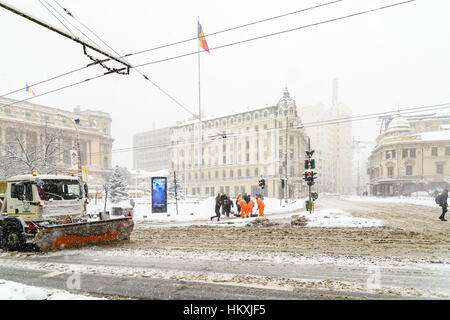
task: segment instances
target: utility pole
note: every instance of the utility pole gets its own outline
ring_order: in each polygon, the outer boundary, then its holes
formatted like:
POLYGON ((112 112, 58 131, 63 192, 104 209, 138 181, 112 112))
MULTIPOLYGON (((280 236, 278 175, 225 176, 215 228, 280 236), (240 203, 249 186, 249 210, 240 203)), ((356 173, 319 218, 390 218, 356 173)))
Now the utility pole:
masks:
POLYGON ((288 113, 286 109, 286 138, 285 145, 286 143, 285 150, 285 185, 284 194, 285 202, 287 202, 288 180, 288 122, 289 118, 288 117, 288 113))
POLYGON ((110 54, 97 47, 85 42, 77 37, 73 36, 58 28, 50 25, 36 17, 34 17, 18 9, 11 6, 4 1, 0 0, 0 6, 20 16, 44 27, 63 36, 72 40, 101 54, 126 66, 128 68, 128 72, 132 67, 130 64, 121 59, 110 54))
POLYGON ((178 208, 177 193, 177 183, 176 176, 176 172, 174 169, 174 191, 176 203, 176 212, 178 216, 178 208))

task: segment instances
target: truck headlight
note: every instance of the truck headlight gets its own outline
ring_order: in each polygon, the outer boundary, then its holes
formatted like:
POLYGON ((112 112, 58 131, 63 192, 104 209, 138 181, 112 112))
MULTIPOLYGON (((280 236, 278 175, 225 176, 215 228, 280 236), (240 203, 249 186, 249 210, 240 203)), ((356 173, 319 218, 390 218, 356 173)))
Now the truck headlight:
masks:
POLYGON ((38 204, 38 206, 43 207, 45 203, 43 202, 45 201, 39 201, 38 204))

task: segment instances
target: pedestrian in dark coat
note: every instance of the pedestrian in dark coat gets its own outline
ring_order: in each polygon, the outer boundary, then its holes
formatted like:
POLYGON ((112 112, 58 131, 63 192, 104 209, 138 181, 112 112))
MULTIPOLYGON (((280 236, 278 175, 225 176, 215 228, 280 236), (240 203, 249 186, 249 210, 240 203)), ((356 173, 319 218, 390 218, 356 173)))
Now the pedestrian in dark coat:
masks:
POLYGON ((217 217, 217 221, 220 221, 220 209, 222 205, 221 199, 221 195, 219 192, 217 196, 215 199, 215 211, 216 215, 215 216, 211 216, 210 219, 211 220, 216 217, 217 217))
POLYGON ((439 206, 442 207, 442 213, 440 217, 438 218, 442 221, 447 221, 445 218, 445 214, 448 210, 448 202, 447 204, 448 196, 448 190, 446 189, 445 188, 439 197, 439 206))
POLYGON ((229 217, 231 211, 231 207, 235 206, 234 205, 229 196, 227 196, 224 202, 224 205, 226 216, 229 217))
POLYGON ((225 211, 224 204, 227 197, 225 193, 224 192, 221 196, 222 209, 221 211, 222 215, 225 215, 225 211))

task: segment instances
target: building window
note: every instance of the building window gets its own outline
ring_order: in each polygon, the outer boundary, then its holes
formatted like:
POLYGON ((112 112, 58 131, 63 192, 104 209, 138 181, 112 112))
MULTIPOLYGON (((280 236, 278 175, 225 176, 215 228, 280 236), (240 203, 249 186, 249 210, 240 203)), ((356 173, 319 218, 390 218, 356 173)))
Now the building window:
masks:
POLYGON ((448 155, 446 156, 450 155, 450 147, 446 147, 445 150, 445 155, 448 155))
POLYGON ((242 176, 242 172, 241 169, 238 169, 238 177, 241 177, 242 176))
POLYGON ((249 162, 249 155, 247 152, 246 157, 246 162, 249 162))
POLYGON ((258 168, 255 168, 254 172, 254 176, 258 176, 259 172, 258 173, 258 168))
POLYGON ((437 174, 441 174, 445 173, 443 171, 443 164, 437 164, 436 167, 436 172, 437 174))
POLYGON ((396 158, 396 151, 395 150, 391 150, 391 154, 392 158, 396 158))
POLYGON ((215 173, 215 178, 218 179, 219 175, 217 170, 215 173))
POLYGON ((411 165, 407 166, 406 167, 406 174, 407 176, 411 176, 413 173, 413 169, 411 165))
POLYGON ((226 156, 223 156, 223 164, 226 164, 226 156))
POLYGON ((232 170, 230 170, 230 178, 233 178, 234 176, 234 171, 232 170))
POLYGON ((211 180, 211 172, 208 172, 208 179, 211 180))
POLYGON ((410 156, 411 158, 415 158, 416 156, 416 150, 417 149, 414 148, 410 149, 410 156))
POLYGON ((290 141, 290 145, 293 145, 294 143, 294 136, 291 136, 289 137, 290 141))
POLYGON ((402 158, 407 158, 408 156, 408 149, 402 149, 402 158))
POLYGON ((387 152, 386 150, 386 159, 390 159, 391 153, 392 152, 388 150, 387 152))
POLYGON ((393 169, 395 168, 391 167, 388 167, 388 176, 391 177, 393 176, 393 169))
POLYGON ((283 143, 283 138, 281 135, 279 138, 279 145, 281 146, 283 143))
POLYGON ((264 130, 267 130, 268 129, 268 125, 266 124, 264 124, 264 130))
POLYGON ((246 176, 249 177, 250 177, 250 169, 247 168, 246 171, 246 176))
POLYGON ((432 156, 438 156, 438 148, 436 147, 432 147, 431 151, 432 149, 432 156))
POLYGON ((226 172, 224 169, 222 174, 223 176, 221 177, 226 178, 226 172))
POLYGON ((208 195, 209 195, 209 189, 210 191, 209 187, 206 187, 205 190, 205 194, 208 195))

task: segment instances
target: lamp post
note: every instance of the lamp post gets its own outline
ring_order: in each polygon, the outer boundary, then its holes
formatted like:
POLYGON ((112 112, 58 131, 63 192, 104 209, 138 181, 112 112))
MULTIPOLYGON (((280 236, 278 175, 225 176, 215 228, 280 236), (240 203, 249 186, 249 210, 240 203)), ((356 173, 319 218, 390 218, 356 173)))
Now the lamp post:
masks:
POLYGON ((81 159, 80 150, 79 131, 78 126, 80 123, 80 119, 78 118, 73 119, 66 115, 61 113, 58 113, 58 116, 60 116, 70 120, 73 124, 75 128, 76 132, 76 141, 78 157, 78 175, 81 176, 81 159))

